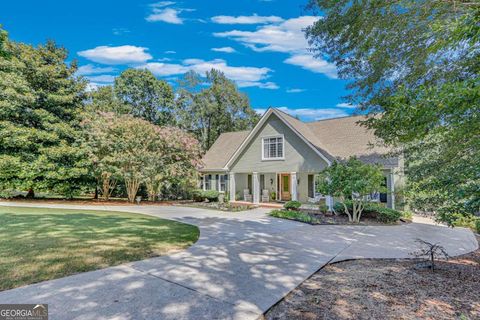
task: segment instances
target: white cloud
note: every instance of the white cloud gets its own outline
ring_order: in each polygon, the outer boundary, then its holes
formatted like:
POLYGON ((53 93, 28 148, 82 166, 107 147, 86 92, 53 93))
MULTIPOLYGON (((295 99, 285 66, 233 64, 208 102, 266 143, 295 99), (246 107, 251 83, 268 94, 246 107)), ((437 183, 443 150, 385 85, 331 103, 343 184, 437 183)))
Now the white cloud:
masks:
POLYGON ((172 8, 158 9, 155 8, 151 14, 145 18, 148 22, 156 22, 160 21, 172 24, 183 24, 183 19, 182 19, 178 16, 181 11, 177 9, 172 8))
POLYGON ((294 88, 290 88, 292 89, 287 89, 286 92, 289 93, 299 93, 307 91, 305 90, 307 89, 294 88))
POLYGON ((258 52, 265 51, 283 52, 288 53, 301 51, 305 51, 308 47, 308 43, 302 30, 314 23, 318 18, 311 16, 303 16, 286 20, 279 24, 271 24, 257 28, 255 31, 244 31, 236 30, 214 33, 215 37, 231 38, 241 43, 258 52))
POLYGON ((233 53, 237 51, 234 48, 230 47, 221 47, 219 48, 212 48, 211 50, 216 52, 233 53))
POLYGON ((276 83, 272 82, 267 82, 249 81, 237 81, 237 85, 240 87, 258 87, 263 89, 267 89, 274 90, 279 89, 279 87, 276 83))
POLYGON ((175 2, 169 1, 162 1, 149 5, 153 8, 151 12, 145 19, 146 21, 151 22, 159 22, 159 21, 172 24, 183 24, 185 19, 179 16, 181 12, 188 11, 194 11, 194 9, 179 8, 175 7, 169 7, 175 4, 175 2))
POLYGON ((149 48, 142 47, 138 47, 130 45, 124 45, 122 46, 111 47, 109 46, 99 46, 95 48, 83 51, 78 52, 78 55, 95 62, 100 63, 113 65, 118 64, 132 64, 143 63, 152 58, 150 54, 146 52, 149 48))
MULTIPOLYGON (((349 114, 343 110, 334 108, 300 108, 278 107, 278 109, 293 116, 298 116, 301 120, 306 121, 314 121, 326 119, 333 118, 348 116, 349 114)), ((263 108, 255 108, 256 112, 262 115, 267 109, 263 108)))
POLYGON ((312 71, 312 72, 325 74, 328 77, 334 79, 338 78, 336 66, 335 65, 324 60, 319 58, 315 58, 312 54, 307 53, 303 54, 295 54, 284 60, 285 63, 299 66, 304 69, 312 71))
POLYGON ((165 54, 176 54, 176 51, 168 50, 170 51, 165 51, 165 54))
POLYGON ((98 67, 91 64, 87 64, 87 65, 80 66, 77 71, 76 74, 80 76, 85 75, 114 72, 115 70, 114 68, 110 67, 98 67))
POLYGON ((254 31, 250 31, 234 30, 214 33, 215 37, 229 38, 239 42, 249 48, 257 52, 264 52, 266 51, 287 53, 291 56, 283 62, 298 66, 310 71, 324 74, 330 78, 337 78, 336 66, 320 58, 314 58, 312 54, 308 51, 309 45, 304 34, 304 29, 315 22, 320 18, 313 16, 301 16, 299 17, 285 20, 280 23, 272 23, 259 27, 254 31))
POLYGON ((96 76, 89 76, 85 77, 91 82, 96 83, 98 84, 99 83, 109 84, 114 82, 115 78, 115 76, 111 75, 100 75, 96 76))
POLYGON ((356 105, 353 105, 349 103, 340 103, 335 106, 339 108, 351 109, 355 109, 356 107, 356 105))
POLYGON ((175 4, 175 2, 171 1, 161 1, 159 2, 150 4, 151 7, 154 7, 159 8, 169 6, 175 4))
POLYGON ((256 14, 249 16, 227 16, 223 15, 217 16, 212 17, 211 19, 214 23, 221 24, 257 24, 276 23, 281 22, 284 20, 277 16, 259 16, 256 14))
POLYGON ((113 34, 117 36, 119 36, 130 33, 131 31, 129 29, 125 28, 113 28, 112 31, 113 34))
POLYGON ((180 64, 156 62, 147 63, 138 67, 148 69, 158 76, 162 77, 183 74, 191 70, 192 70, 204 76, 208 70, 214 69, 222 71, 226 77, 236 82, 241 87, 256 87, 268 89, 277 89, 278 87, 275 83, 262 81, 269 77, 269 75, 272 70, 265 67, 253 67, 241 66, 237 67, 228 65, 225 60, 219 59, 208 61, 200 59, 186 59, 180 64))

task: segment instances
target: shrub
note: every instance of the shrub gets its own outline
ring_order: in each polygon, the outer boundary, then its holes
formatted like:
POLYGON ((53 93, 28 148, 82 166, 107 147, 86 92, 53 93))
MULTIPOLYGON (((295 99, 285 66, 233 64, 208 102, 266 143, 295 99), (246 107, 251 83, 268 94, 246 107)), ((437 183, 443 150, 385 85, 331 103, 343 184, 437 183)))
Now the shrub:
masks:
POLYGON ((300 211, 282 210, 275 210, 270 213, 270 216, 286 219, 298 221, 306 223, 313 223, 314 219, 309 215, 300 211))
POLYGON ((327 205, 325 204, 320 204, 319 207, 319 211, 323 213, 325 213, 329 211, 329 209, 327 205))
POLYGON ((200 189, 196 189, 191 192, 191 198, 196 202, 200 202, 204 200, 204 197, 203 199, 202 195, 204 191, 200 189))
POLYGON ((211 202, 215 202, 218 201, 219 195, 221 193, 217 192, 219 191, 213 190, 202 191, 202 198, 207 200, 211 202))
POLYGON ((381 207, 379 207, 376 213, 377 215, 377 220, 378 220, 385 223, 392 223, 396 222, 400 219, 401 215, 401 212, 392 209, 381 207))
POLYGON ((288 210, 297 210, 301 207, 301 203, 298 201, 289 201, 285 203, 284 208, 288 210))
MULTIPOLYGON (((334 210, 336 214, 345 214, 344 204, 343 206, 343 204, 339 202, 335 202, 334 206, 333 207, 334 210)), ((348 204, 347 205, 348 207, 348 204)))
POLYGON ((402 211, 401 214, 401 218, 403 218, 403 219, 411 221, 413 218, 413 213, 410 211, 402 211))
POLYGON ((480 218, 477 218, 475 226, 476 226, 476 231, 479 235, 480 233, 480 218))
POLYGON ((478 226, 478 222, 480 218, 477 217, 473 215, 464 215, 459 213, 455 213, 450 215, 450 217, 449 224, 456 227, 462 227, 469 228, 473 230, 477 229, 478 232, 478 226))

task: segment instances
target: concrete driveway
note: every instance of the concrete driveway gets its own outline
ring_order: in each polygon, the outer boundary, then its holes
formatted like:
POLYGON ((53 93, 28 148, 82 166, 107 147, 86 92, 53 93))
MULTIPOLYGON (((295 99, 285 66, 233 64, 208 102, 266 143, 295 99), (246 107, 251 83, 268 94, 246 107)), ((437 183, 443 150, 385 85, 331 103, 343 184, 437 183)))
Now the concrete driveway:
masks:
MULTIPOLYGON (((472 232, 462 228, 449 228, 420 223, 398 226, 311 226, 295 222, 267 217, 266 210, 258 209, 240 213, 228 213, 192 208, 161 206, 135 206, 127 207, 52 205, 34 204, 30 206, 84 209, 96 209, 137 212, 197 225, 201 230, 200 240, 186 251, 170 255, 127 264, 0 292, 0 303, 49 303, 49 319, 255 319, 321 267, 329 262, 355 258, 408 258, 417 247, 414 241, 418 238, 442 244, 451 255, 459 255, 478 249, 478 244, 472 232)), ((10 202, 1 205, 15 205, 10 202)))

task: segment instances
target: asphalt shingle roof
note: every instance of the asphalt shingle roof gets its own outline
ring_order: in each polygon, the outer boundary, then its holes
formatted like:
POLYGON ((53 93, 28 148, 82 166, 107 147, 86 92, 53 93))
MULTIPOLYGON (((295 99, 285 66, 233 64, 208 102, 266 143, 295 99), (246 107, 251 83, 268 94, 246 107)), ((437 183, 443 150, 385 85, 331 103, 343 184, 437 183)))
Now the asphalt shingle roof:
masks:
MULTIPOLYGON (((287 122, 302 136, 330 160, 338 159, 340 160, 355 156, 364 162, 373 163, 380 163, 389 166, 396 166, 398 163, 398 158, 386 156, 391 150, 381 145, 381 141, 371 131, 357 123, 366 118, 363 116, 353 116, 323 120, 312 122, 303 122, 275 108, 274 113, 287 122)), ((250 131, 241 131, 225 133, 220 136, 203 158, 204 170, 223 169, 232 156, 246 138, 250 131)))

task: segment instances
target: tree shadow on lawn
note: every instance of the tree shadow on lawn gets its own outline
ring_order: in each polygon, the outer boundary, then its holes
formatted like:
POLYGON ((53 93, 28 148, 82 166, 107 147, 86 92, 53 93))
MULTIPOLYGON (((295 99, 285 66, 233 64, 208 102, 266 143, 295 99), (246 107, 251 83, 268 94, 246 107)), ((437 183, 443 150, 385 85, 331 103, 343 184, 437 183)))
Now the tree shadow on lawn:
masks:
POLYGON ((186 248, 196 242, 199 236, 199 231, 197 227, 178 222, 135 214, 105 212, 93 213, 81 213, 77 210, 44 210, 30 209, 36 213, 24 213, 24 209, 9 208, 0 211, 0 291, 23 285, 120 264, 161 255, 186 248))

